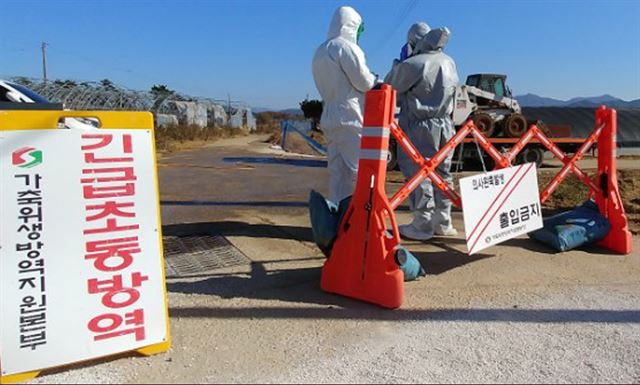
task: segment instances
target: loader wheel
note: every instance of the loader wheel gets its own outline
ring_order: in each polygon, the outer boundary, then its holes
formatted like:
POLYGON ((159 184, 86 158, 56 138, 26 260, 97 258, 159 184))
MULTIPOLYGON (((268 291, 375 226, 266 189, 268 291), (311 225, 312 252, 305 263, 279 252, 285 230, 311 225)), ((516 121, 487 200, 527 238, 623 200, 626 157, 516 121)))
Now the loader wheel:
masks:
POLYGON ((527 122, 523 115, 515 113, 510 115, 505 119, 503 128, 505 135, 509 137, 518 138, 522 136, 526 132, 527 128, 527 122))
POLYGON ((544 150, 540 148, 535 147, 533 148, 526 148, 518 155, 517 160, 517 164, 531 163, 535 163, 537 168, 541 167, 544 161, 544 150))
POLYGON ((483 135, 487 137, 491 137, 494 133, 495 129, 495 123, 491 116, 487 114, 483 113, 480 113, 473 115, 472 119, 476 127, 481 131, 483 135))

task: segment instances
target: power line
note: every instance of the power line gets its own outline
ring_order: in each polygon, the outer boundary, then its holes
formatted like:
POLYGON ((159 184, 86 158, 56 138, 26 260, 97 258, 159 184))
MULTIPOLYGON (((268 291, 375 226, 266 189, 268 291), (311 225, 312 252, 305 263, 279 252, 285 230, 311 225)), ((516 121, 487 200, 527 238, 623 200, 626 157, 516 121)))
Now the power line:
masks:
POLYGON ((46 48, 48 44, 46 42, 42 42, 41 48, 42 52, 42 59, 43 71, 43 75, 44 83, 46 84, 48 79, 47 78, 47 71, 46 52, 46 48))
POLYGON ((374 49, 371 54, 374 55, 378 53, 389 41, 389 40, 395 33, 400 26, 410 14, 417 4, 419 0, 409 0, 401 9, 398 14, 391 27, 388 33, 386 33, 381 41, 377 45, 374 49))

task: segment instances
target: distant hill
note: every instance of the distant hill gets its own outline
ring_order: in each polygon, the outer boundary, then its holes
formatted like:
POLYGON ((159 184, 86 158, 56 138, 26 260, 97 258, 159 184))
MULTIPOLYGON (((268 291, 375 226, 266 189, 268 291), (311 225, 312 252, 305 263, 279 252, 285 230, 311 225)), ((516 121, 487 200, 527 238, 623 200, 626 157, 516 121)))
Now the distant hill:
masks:
POLYGON ((565 101, 551 98, 544 97, 529 93, 529 94, 518 96, 515 97, 522 107, 563 107, 576 108, 583 107, 594 108, 604 104, 613 108, 640 108, 640 99, 630 101, 626 101, 616 97, 607 94, 599 96, 589 97, 577 97, 565 101))
POLYGON ((515 97, 521 106, 526 107, 542 107, 563 106, 565 102, 561 100, 539 96, 534 94, 528 93, 528 94, 515 97))
POLYGON ((256 113, 267 112, 276 112, 293 115, 303 115, 303 112, 298 108, 292 108, 279 110, 271 108, 257 107, 252 107, 252 112, 256 113))
POLYGON ((252 112, 255 113, 259 113, 269 111, 274 111, 274 109, 261 107, 251 107, 252 112))
POLYGON ((290 108, 288 109, 281 110, 277 111, 280 112, 295 115, 303 115, 303 113, 301 109, 299 108, 290 108))

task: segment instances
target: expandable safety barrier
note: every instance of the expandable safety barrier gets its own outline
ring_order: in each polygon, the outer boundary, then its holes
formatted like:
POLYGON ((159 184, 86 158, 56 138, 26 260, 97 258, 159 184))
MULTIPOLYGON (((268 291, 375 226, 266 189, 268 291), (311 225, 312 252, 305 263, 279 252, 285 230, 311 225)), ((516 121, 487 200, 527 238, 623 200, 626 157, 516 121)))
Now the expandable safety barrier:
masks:
POLYGON ((572 171, 590 190, 590 196, 595 198, 601 212, 611 223, 611 231, 599 245, 620 254, 631 253, 631 237, 617 183, 616 148, 616 111, 602 106, 596 112, 596 128, 572 157, 564 153, 534 124, 505 155, 494 147, 470 119, 432 159, 425 159, 407 137, 393 117, 395 108, 396 92, 387 84, 366 93, 364 119, 358 175, 355 189, 351 204, 340 226, 338 235, 330 257, 324 265, 321 284, 323 290, 340 294, 391 308, 399 307, 403 298, 403 277, 394 260, 396 247, 400 244, 394 211, 424 179, 428 178, 458 207, 462 206, 460 195, 440 177, 435 168, 470 134, 495 161, 497 169, 509 167, 518 154, 533 138, 537 138, 557 158, 563 163, 563 167, 539 195, 543 204, 572 171), (385 192, 386 164, 390 133, 396 138, 397 142, 421 169, 389 200, 385 192), (579 168, 576 162, 598 141, 598 172, 595 180, 579 168))

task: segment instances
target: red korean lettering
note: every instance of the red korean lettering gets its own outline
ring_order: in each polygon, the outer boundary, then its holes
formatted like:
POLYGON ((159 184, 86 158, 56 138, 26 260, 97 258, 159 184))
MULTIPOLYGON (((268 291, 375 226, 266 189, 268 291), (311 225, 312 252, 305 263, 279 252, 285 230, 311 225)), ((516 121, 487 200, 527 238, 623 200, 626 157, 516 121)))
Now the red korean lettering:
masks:
POLYGON ((122 275, 117 275, 110 279, 103 280, 91 279, 88 282, 88 292, 91 294, 106 293, 102 298, 102 304, 107 307, 112 308, 122 308, 127 307, 135 303, 140 298, 140 292, 134 288, 141 286, 143 282, 148 280, 148 276, 144 276, 139 272, 131 274, 131 287, 125 287, 123 281, 122 275))
POLYGON ((106 233, 126 231, 139 229, 139 224, 119 226, 115 218, 111 218, 106 220, 106 227, 87 229, 82 231, 86 235, 93 234, 106 233))
POLYGON ((81 183, 85 184, 92 183, 105 183, 112 182, 129 181, 133 181, 137 180, 133 167, 119 167, 117 168, 109 168, 87 169, 83 169, 82 172, 84 174, 93 174, 95 175, 92 177, 81 178, 81 183), (104 174, 115 174, 118 176, 104 176, 104 174))
POLYGON ((89 260, 94 259, 94 266, 99 270, 107 272, 114 271, 118 271, 127 268, 133 261, 133 254, 142 252, 141 251, 137 235, 136 237, 130 237, 104 240, 92 241, 86 243, 86 252, 85 259, 89 260))
POLYGON ((144 309, 138 309, 129 313, 125 313, 124 322, 123 321, 123 317, 118 314, 112 313, 103 314, 96 317, 89 321, 88 326, 89 330, 95 333, 104 333, 94 337, 94 341, 99 341, 122 336, 130 334, 134 334, 136 341, 140 341, 145 339, 144 317, 144 309), (124 325, 122 324, 136 327, 113 331, 124 325))
POLYGON ((103 204, 86 206, 86 209, 92 211, 100 211, 96 214, 91 216, 86 216, 86 221, 93 221, 101 219, 111 215, 112 216, 131 218, 135 218, 136 216, 135 212, 126 212, 120 209, 130 208, 135 206, 133 202, 125 202, 105 201, 103 204))
MULTIPOLYGON (((102 163, 125 162, 132 162, 134 157, 108 157, 104 158, 97 157, 94 152, 87 152, 89 151, 103 148, 111 144, 113 140, 113 134, 87 134, 82 136, 82 140, 94 140, 94 143, 81 146, 83 151, 88 151, 84 154, 85 162, 88 163, 102 163)), ((123 154, 130 154, 133 152, 133 148, 131 135, 127 134, 122 136, 122 150, 123 154)))
POLYGON ((126 196, 131 196, 135 195, 135 183, 127 183, 122 185, 102 187, 98 187, 91 185, 83 186, 83 194, 85 199, 101 199, 116 198, 126 196))

